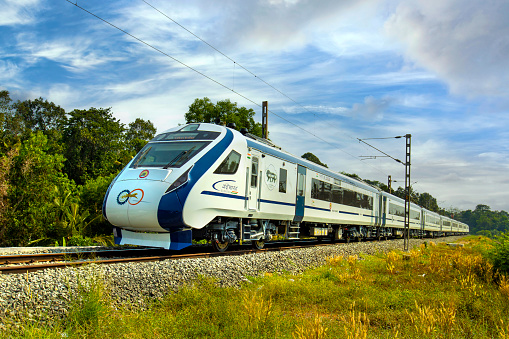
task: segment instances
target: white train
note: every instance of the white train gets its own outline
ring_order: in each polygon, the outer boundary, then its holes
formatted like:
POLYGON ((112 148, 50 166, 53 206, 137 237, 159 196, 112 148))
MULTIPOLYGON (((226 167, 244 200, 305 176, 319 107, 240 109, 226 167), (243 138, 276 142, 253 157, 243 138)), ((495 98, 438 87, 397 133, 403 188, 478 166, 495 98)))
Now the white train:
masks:
MULTIPOLYGON (((404 200, 366 184, 285 152, 267 141, 233 129, 213 124, 195 123, 167 130, 151 140, 111 183, 104 200, 103 211, 105 218, 114 225, 114 235, 116 244, 131 244, 161 247, 169 249, 181 249, 192 244, 192 240, 209 239, 216 250, 223 251, 233 242, 250 243, 259 249, 270 239, 297 239, 301 237, 313 237, 339 239, 385 238, 404 235, 404 200)), ((444 217, 411 203, 410 220, 411 236, 437 236, 469 233, 469 225, 444 217)))

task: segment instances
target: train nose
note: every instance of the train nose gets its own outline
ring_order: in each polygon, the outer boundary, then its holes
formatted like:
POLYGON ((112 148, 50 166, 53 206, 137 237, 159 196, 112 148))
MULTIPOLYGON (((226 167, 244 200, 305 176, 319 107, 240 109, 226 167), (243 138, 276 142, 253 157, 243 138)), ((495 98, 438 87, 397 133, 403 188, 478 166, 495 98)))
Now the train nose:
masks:
POLYGON ((106 210, 108 219, 113 225, 128 229, 139 231, 154 232, 162 232, 166 230, 160 227, 158 219, 158 208, 161 197, 168 188, 170 184, 167 180, 170 176, 171 170, 157 169, 144 170, 140 169, 129 169, 116 181, 110 191, 106 204, 106 210))

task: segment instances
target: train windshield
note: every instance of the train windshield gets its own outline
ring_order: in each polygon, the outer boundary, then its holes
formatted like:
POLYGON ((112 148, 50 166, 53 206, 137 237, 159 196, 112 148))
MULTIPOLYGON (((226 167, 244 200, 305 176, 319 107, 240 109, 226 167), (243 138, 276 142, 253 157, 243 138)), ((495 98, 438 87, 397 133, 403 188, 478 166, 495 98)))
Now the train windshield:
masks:
POLYGON ((210 143, 210 141, 181 141, 179 142, 153 142, 148 144, 140 151, 130 167, 132 168, 143 167, 156 167, 171 168, 180 167, 193 157, 210 143))

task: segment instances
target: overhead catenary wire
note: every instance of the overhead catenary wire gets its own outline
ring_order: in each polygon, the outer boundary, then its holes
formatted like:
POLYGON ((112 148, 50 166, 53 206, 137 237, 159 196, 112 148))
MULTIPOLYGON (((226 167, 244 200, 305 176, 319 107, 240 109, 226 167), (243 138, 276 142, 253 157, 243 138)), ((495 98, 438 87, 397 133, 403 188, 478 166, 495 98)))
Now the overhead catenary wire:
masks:
MULTIPOLYGON (((191 70, 209 80, 246 100, 256 106, 261 107, 260 104, 213 78, 167 53, 132 34, 103 18, 81 6, 76 2, 69 0, 65 0, 65 1, 114 28, 125 34, 148 47, 169 58, 183 66, 191 70)), ((313 136, 319 140, 334 148, 339 150, 355 159, 360 161, 357 157, 322 138, 314 133, 309 131, 274 112, 270 110, 267 111, 284 121, 296 127, 304 132, 313 136)), ((233 62, 238 66, 262 81, 267 85, 283 95, 300 106, 304 107, 291 98, 250 71, 202 39, 198 37, 193 33, 181 25, 177 23, 172 19, 168 17, 171 20, 190 33, 233 62)), ((167 17, 167 16, 145 1, 141 0, 145 3, 167 17)), ((367 165, 385 175, 387 174, 373 166, 367 165)), ((350 138, 354 139, 351 135, 350 138)))
MULTIPOLYGON (((260 81, 274 90, 294 103, 302 108, 306 112, 310 112, 306 107, 295 100, 291 97, 268 82, 248 69, 237 61, 232 58, 187 28, 147 1, 145 0, 140 0, 165 17, 202 42, 218 53, 220 54, 233 63, 234 71, 235 73, 235 67, 239 67, 260 81)), ((347 134, 346 135, 353 140, 358 139, 347 134)), ((273 114, 277 116, 275 113, 269 110, 273 114)), ((316 115, 313 111, 315 118, 316 120, 316 115)), ((234 76, 233 78, 233 86, 234 84, 234 76)), ((280 117, 281 119, 286 120, 280 117)), ((317 136, 313 134, 315 137, 317 136)))
POLYGON ((199 40, 204 43, 217 52, 232 62, 238 67, 241 68, 254 77, 282 95, 296 104, 304 108, 302 105, 289 96, 260 77, 230 57, 217 48, 212 45, 203 39, 169 16, 145 0, 140 0, 161 14, 192 35, 199 40))

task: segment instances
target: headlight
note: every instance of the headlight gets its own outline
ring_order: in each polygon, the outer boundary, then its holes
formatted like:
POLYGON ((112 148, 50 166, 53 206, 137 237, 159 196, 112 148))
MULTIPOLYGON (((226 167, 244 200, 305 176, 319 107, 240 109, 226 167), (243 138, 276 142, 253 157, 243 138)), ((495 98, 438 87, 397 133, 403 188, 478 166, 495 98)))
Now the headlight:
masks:
POLYGON ((179 178, 174 181, 166 191, 165 194, 175 190, 182 186, 183 185, 188 181, 189 177, 189 173, 191 169, 190 167, 187 171, 182 174, 179 178))

